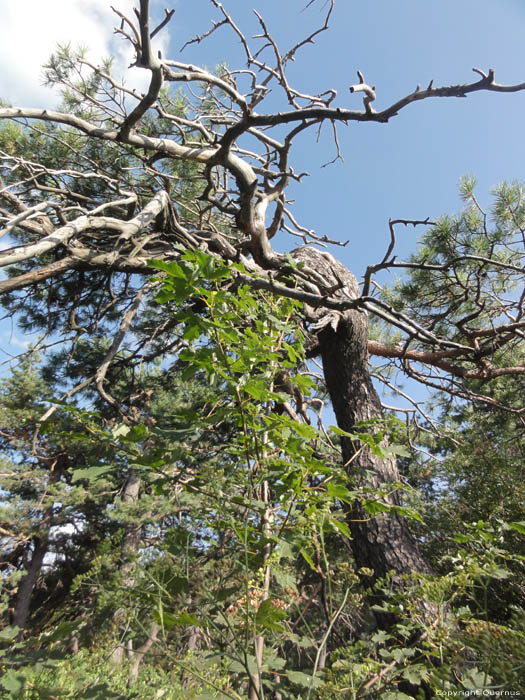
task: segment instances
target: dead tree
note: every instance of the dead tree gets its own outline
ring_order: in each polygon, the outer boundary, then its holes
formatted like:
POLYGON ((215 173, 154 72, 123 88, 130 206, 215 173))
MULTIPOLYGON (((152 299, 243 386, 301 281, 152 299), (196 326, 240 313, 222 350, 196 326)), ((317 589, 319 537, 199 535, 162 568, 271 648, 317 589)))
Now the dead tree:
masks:
MULTIPOLYGON (((32 290, 77 279, 107 287, 113 309, 121 308, 121 322, 114 341, 98 370, 66 394, 70 396, 92 383, 107 401, 113 401, 105 378, 142 303, 152 292, 152 284, 137 285, 137 278, 150 275, 149 259, 177 260, 182 248, 199 248, 232 263, 242 261, 251 274, 244 275, 232 266, 232 278, 304 302, 306 323, 322 359, 326 383, 340 428, 350 432, 358 421, 381 416, 382 409, 368 370, 368 353, 397 360, 405 372, 434 387, 444 389, 465 399, 474 397, 458 380, 525 373, 523 366, 503 365, 494 359, 497 350, 520 342, 524 325, 519 294, 492 313, 484 327, 471 327, 467 318, 458 318, 455 338, 440 334, 433 324, 398 311, 373 290, 374 275, 382 269, 413 267, 416 263, 398 261, 394 255, 395 227, 400 224, 433 225, 427 221, 390 221, 391 242, 383 259, 368 268, 361 288, 352 274, 331 256, 312 247, 340 244, 299 224, 286 199, 287 186, 302 179, 289 162, 292 144, 299 135, 326 123, 336 129, 359 121, 385 124, 416 102, 441 97, 464 97, 479 91, 510 93, 525 90, 525 83, 510 86, 496 83, 494 71, 475 70, 478 79, 467 84, 419 87, 386 107, 375 110, 376 91, 360 73, 350 92, 362 106, 349 109, 339 105, 334 89, 310 96, 294 89, 287 76, 287 67, 305 45, 327 29, 335 4, 329 1, 322 26, 286 51, 281 51, 258 13, 260 47, 255 48, 218 0, 210 0, 221 18, 193 42, 199 42, 216 31, 230 30, 244 48, 246 67, 213 73, 202 67, 156 55, 151 40, 173 16, 169 11, 158 27, 150 28, 149 0, 142 0, 134 18, 120 15, 119 33, 134 46, 137 64, 152 76, 147 94, 136 94, 81 56, 57 59, 48 66, 48 80, 62 83, 83 107, 66 111, 0 107, 0 119, 19 125, 20 132, 65 147, 70 162, 63 168, 34 154, 30 157, 19 154, 16 141, 3 139, 1 201, 3 232, 20 243, 0 252, 0 265, 9 267, 9 276, 0 283, 12 313, 22 308, 32 290), (405 340, 394 345, 368 339, 368 319, 372 316, 397 329, 405 340), (272 248, 272 240, 279 231, 300 236, 306 245, 293 255, 298 265, 272 248), (190 201, 182 195, 178 170, 191 165, 195 194, 190 201), (284 104, 278 111, 264 112, 269 89, 279 90, 284 104), (64 140, 67 132, 92 145, 89 154, 64 140), (182 109, 168 89, 173 85, 186 90, 186 107, 182 109), (119 158, 128 166, 118 170, 119 158)), ((356 506, 348 511, 356 563, 373 568, 377 576, 428 570, 404 519, 396 514, 370 519, 356 506)), ((399 481, 395 458, 380 459, 343 438, 342 455, 350 475, 377 488, 399 481)), ((79 284, 72 298, 58 294, 62 326, 75 341, 99 319, 78 321, 84 293, 79 284)), ((522 267, 494 256, 459 255, 441 267, 452 274, 467 261, 481 271, 502 265, 510 279, 522 275, 522 267)), ((169 323, 163 318, 152 331, 158 354, 173 346, 169 323)), ((151 358, 145 341, 140 341, 130 359, 151 358)), ((473 290, 478 322, 483 316, 483 303, 473 290)), ((479 394, 474 399, 495 403, 479 394)), ((397 496, 384 496, 395 505, 397 496)))

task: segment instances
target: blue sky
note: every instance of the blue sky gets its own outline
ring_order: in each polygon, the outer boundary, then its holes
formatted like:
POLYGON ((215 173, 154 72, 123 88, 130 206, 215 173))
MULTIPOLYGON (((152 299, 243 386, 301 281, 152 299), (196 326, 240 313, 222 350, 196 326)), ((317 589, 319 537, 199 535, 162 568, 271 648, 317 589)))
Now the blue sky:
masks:
MULTIPOLYGON (((503 179, 525 179, 525 140, 523 132, 525 94, 482 93, 463 99, 435 99, 409 106, 388 124, 353 124, 338 129, 344 161, 325 168, 319 167, 334 155, 329 136, 316 145, 314 133, 300 138, 293 159, 297 171, 306 170, 312 175, 294 190, 295 212, 303 224, 336 239, 351 239, 347 249, 334 251, 357 275, 381 256, 388 239, 388 217, 425 218, 455 211, 461 206, 457 193, 457 182, 463 174, 473 174, 478 178, 480 200, 489 202, 489 189, 503 179)), ((369 0, 363 3, 338 0, 329 30, 301 52, 290 74, 296 87, 311 93, 334 87, 338 92, 337 105, 359 108, 360 96, 350 94, 347 87, 356 81, 356 69, 361 70, 369 83, 376 85, 378 110, 412 91, 418 83, 442 85, 470 82, 478 78, 471 68, 495 69, 498 83, 525 82, 525 4, 517 0, 369 0)), ((318 0, 304 12, 305 0, 288 0, 284 3, 265 0, 256 5, 285 48, 318 22, 325 0, 318 0)), ((191 63, 204 59, 211 66, 237 50, 237 41, 224 27, 207 44, 189 47, 181 57, 191 63)), ((171 45, 179 47, 185 28, 195 27, 195 8, 205 17, 208 2, 180 2, 171 45)), ((223 3, 250 35, 258 30, 249 10, 255 3, 238 0, 223 3)), ((411 228, 399 233, 399 252, 404 255, 413 248, 418 233, 411 228)), ((239 64, 229 58, 230 67, 239 64)))
MULTIPOLYGON (((479 93, 464 99, 435 99, 409 106, 388 124, 351 124, 338 130, 344 161, 325 168, 320 166, 335 155, 327 128, 317 144, 315 132, 298 139, 293 156, 294 169, 312 174, 291 192, 296 203, 293 211, 302 224, 332 238, 351 240, 346 248, 331 251, 360 277, 367 264, 381 259, 389 237, 387 224, 389 217, 424 218, 454 212, 461 206, 456 188, 460 176, 469 173, 477 176, 479 199, 488 204, 490 187, 505 179, 525 179, 525 140, 524 136, 525 94, 479 93)), ((347 87, 356 81, 357 68, 377 90, 376 109, 381 109, 413 90, 417 84, 449 85, 477 79, 471 68, 495 68, 498 83, 525 82, 525 3, 518 0, 401 0, 337 0, 330 29, 299 53, 289 75, 295 87, 312 93, 335 87, 338 91, 337 105, 360 108, 360 96, 350 94, 347 87)), ((94 58, 106 51, 118 51, 119 71, 128 63, 122 46, 111 33, 110 4, 128 12, 132 1, 68 0, 67 11, 59 0, 34 4, 34 12, 27 13, 27 4, 0 0, 0 11, 9 40, 3 48, 0 97, 34 108, 54 99, 41 91, 39 66, 56 41, 72 40, 94 48, 94 58)), ((170 5, 177 10, 163 44, 163 55, 212 67, 225 60, 232 67, 244 67, 238 41, 227 28, 222 28, 209 40, 178 53, 183 42, 206 29, 220 16, 208 0, 180 0, 170 5)), ((256 6, 283 48, 287 48, 319 23, 326 0, 317 0, 306 10, 307 0, 223 0, 223 4, 249 36, 259 31, 251 9, 256 6)), ((399 231, 399 253, 401 257, 414 248, 418 233, 411 228, 399 231)), ((166 3, 152 2, 154 12, 161 16, 166 3)), ((279 240, 281 249, 299 244, 295 238, 290 242, 279 240)), ((7 348, 8 330, 3 326, 2 345, 7 348)), ((271 96, 273 108, 287 108, 271 96)), ((26 341, 16 335, 15 343, 26 341)))

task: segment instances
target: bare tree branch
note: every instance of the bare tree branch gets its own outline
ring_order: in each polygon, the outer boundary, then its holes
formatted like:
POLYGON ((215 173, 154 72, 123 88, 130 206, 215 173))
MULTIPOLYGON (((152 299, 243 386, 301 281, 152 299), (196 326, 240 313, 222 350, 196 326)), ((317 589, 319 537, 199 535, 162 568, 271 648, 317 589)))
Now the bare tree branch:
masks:
POLYGON ((297 137, 310 129, 319 130, 326 121, 332 129, 337 159, 343 158, 335 127, 353 122, 386 123, 411 103, 437 97, 464 97, 479 91, 512 93, 525 90, 525 84, 499 85, 492 70, 473 69, 480 79, 468 84, 419 88, 382 109, 374 109, 381 92, 366 82, 361 70, 350 92, 363 94, 362 110, 335 105, 337 93, 332 88, 313 96, 295 89, 286 71, 300 50, 328 28, 335 2, 325 3, 321 24, 286 50, 281 50, 262 14, 255 13, 261 33, 250 41, 218 0, 210 0, 222 17, 210 29, 187 43, 199 43, 224 26, 234 33, 244 52, 248 68, 236 70, 222 68, 219 76, 200 66, 154 56, 151 39, 168 24, 174 13, 171 9, 151 32, 148 0, 142 0, 133 20, 116 10, 122 24, 115 31, 132 44, 138 65, 152 73, 148 92, 140 97, 113 79, 112 75, 81 58, 79 63, 93 73, 99 86, 93 93, 83 75, 77 82, 68 76, 63 79, 68 88, 91 106, 87 112, 0 107, 0 120, 10 120, 67 149, 81 166, 77 169, 44 166, 8 152, 0 154, 9 182, 0 182, 0 235, 16 238, 24 230, 23 243, 0 251, 0 265, 12 267, 10 279, 0 280, 0 292, 16 292, 71 271, 103 270, 126 275, 149 273, 149 258, 177 259, 179 245, 202 249, 232 263, 233 282, 297 299, 318 314, 312 328, 320 329, 319 312, 327 310, 326 324, 335 326, 349 312, 369 313, 400 332, 405 341, 396 344, 369 341, 370 353, 400 361, 407 372, 414 372, 410 364, 432 368, 457 380, 486 380, 505 375, 521 375, 524 369, 513 361, 492 361, 496 353, 508 354, 523 337, 523 295, 505 300, 481 282, 483 275, 499 274, 509 280, 523 275, 523 268, 515 256, 459 250, 444 260, 396 260, 396 225, 435 226, 434 221, 399 219, 389 221, 390 239, 381 262, 367 266, 360 295, 346 295, 341 278, 332 266, 334 284, 329 286, 312 266, 297 267, 271 247, 280 230, 299 237, 306 243, 347 245, 300 225, 285 196, 290 182, 300 182, 305 173, 294 173, 289 154, 297 137), (379 296, 376 275, 383 270, 434 272, 457 287, 454 296, 442 308, 424 313, 400 309, 379 296), (65 138, 71 132, 121 150, 145 177, 155 179, 157 192, 137 215, 133 210, 138 202, 144 202, 144 190, 104 171, 102 164, 65 138), (189 203, 178 197, 179 178, 168 162, 194 164, 197 195, 189 203), (280 96, 292 109, 266 113, 253 111, 268 97, 270 86, 279 88, 280 96), (161 90, 164 82, 181 84, 188 100, 183 111, 167 90, 161 90), (141 127, 141 120, 148 113, 160 118, 159 132, 141 127), (90 179, 106 183, 95 196, 86 193, 90 179), (454 334, 442 332, 443 320, 454 318, 454 334), (250 274, 241 274, 233 265, 242 260, 250 274), (127 112, 130 97, 138 102, 127 112))

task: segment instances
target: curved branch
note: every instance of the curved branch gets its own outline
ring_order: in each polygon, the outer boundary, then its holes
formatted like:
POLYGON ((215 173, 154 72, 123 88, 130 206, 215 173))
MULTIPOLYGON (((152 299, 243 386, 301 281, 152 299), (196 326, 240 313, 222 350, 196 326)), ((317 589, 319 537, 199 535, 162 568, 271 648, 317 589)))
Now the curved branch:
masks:
POLYGON ((144 298, 148 292, 161 282, 156 281, 145 283, 137 294, 131 306, 125 314, 122 319, 117 332, 112 343, 96 373, 96 386, 99 393, 107 402, 113 405, 118 405, 117 401, 107 393, 104 387, 104 382, 108 369, 118 350, 128 330, 133 319, 137 313, 144 298))
POLYGON ((401 359, 405 361, 414 361, 441 369, 453 376, 464 379, 478 379, 485 380, 507 375, 518 375, 525 374, 525 366, 496 367, 485 362, 476 369, 471 369, 446 361, 447 358, 451 359, 460 357, 471 362, 479 362, 478 358, 468 358, 458 351, 427 352, 407 349, 400 344, 392 347, 376 341, 370 340, 368 344, 368 350, 370 354, 381 357, 401 359))
POLYGON ((287 112, 283 112, 265 115, 249 115, 249 126, 268 126, 287 123, 307 119, 314 119, 342 121, 368 121, 385 123, 395 116, 405 107, 414 102, 436 97, 465 97, 469 94, 480 91, 509 92, 517 92, 525 90, 525 83, 510 85, 500 85, 493 82, 494 73, 491 69, 487 77, 470 84, 460 84, 435 88, 431 83, 426 90, 417 89, 383 110, 378 112, 353 110, 316 106, 287 112))
POLYGON ((0 294, 9 292, 36 284, 44 280, 57 275, 69 269, 74 269, 78 264, 73 256, 68 256, 58 261, 24 274, 19 275, 15 277, 0 281, 0 294))
MULTIPOLYGON (((119 130, 105 128, 92 123, 75 115, 46 109, 18 108, 0 108, 0 119, 33 119, 60 124, 68 125, 91 137, 112 142, 121 142, 131 146, 144 149, 165 156, 208 164, 218 163, 219 147, 207 148, 182 145, 171 139, 152 137, 134 132, 123 136, 119 130)), ((220 161, 239 181, 247 189, 256 182, 256 177, 252 167, 242 159, 229 152, 224 152, 220 161)))
POLYGON ((129 221, 124 221, 111 217, 86 215, 79 217, 74 221, 59 228, 36 243, 11 248, 3 252, 0 256, 0 266, 10 265, 45 253, 66 243, 77 235, 89 229, 108 229, 120 232, 123 238, 130 237, 154 221, 158 214, 168 206, 168 194, 164 191, 159 191, 155 196, 144 208, 139 214, 129 221))

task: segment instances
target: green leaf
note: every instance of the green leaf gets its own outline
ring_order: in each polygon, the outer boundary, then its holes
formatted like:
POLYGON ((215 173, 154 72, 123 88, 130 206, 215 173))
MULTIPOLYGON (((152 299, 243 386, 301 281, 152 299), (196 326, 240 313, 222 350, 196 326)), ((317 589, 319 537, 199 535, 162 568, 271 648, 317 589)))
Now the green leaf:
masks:
POLYGON ((327 520, 334 529, 339 531, 345 535, 349 539, 351 539, 351 534, 348 525, 344 522, 332 517, 327 520))
POLYGON ((202 328, 200 324, 196 323, 190 325, 188 324, 185 329, 183 334, 183 338, 190 343, 199 338, 202 334, 202 328))
POLYGON ((123 424, 119 424, 112 429, 111 432, 112 437, 116 439, 117 438, 125 436, 130 432, 131 428, 127 425, 123 424))
POLYGON ((490 570, 487 574, 492 578, 500 580, 506 579, 511 577, 512 573, 508 570, 500 567, 496 567, 490 570))
POLYGON ((289 542, 285 539, 281 538, 277 538, 278 547, 277 550, 280 559, 284 559, 295 560, 295 555, 289 542))
POLYGON ((242 387, 243 390, 251 396, 257 401, 263 401, 267 399, 268 393, 268 388, 266 384, 261 380, 257 380, 251 379, 246 382, 242 387))
POLYGON ((327 491, 330 497, 334 500, 340 500, 350 504, 350 495, 349 491, 345 485, 333 481, 329 481, 326 485, 327 491))
POLYGON ((275 606, 273 600, 271 599, 264 600, 260 605, 255 616, 255 620, 256 626, 280 632, 284 631, 284 627, 280 622, 288 616, 285 611, 275 606))
POLYGON ((392 649, 391 654, 392 658, 399 664, 406 659, 412 657, 416 653, 415 649, 411 648, 399 648, 395 649, 392 649))
POLYGON ((231 275, 231 271, 227 265, 222 267, 217 267, 214 269, 210 269, 206 274, 206 278, 210 281, 217 281, 223 279, 228 279, 231 275))
POLYGON ((338 427, 338 426, 333 425, 329 427, 331 428, 330 429, 335 435, 347 437, 353 440, 359 439, 360 435, 353 433, 348 432, 338 427))
POLYGON ((169 421, 172 426, 170 429, 156 428, 152 430, 153 433, 158 434, 162 437, 176 442, 187 437, 192 434, 195 434, 197 427, 194 422, 196 421, 186 422, 169 421))
POLYGON ((402 516, 415 520, 424 524, 424 520, 420 514, 416 509, 408 507, 393 505, 392 510, 402 516))
POLYGON ((423 681, 429 677, 429 672, 427 668, 421 667, 409 667, 402 670, 402 676, 411 683, 415 685, 419 684, 423 681))
POLYGON ((525 521, 519 521, 517 522, 509 522, 508 524, 509 528, 510 528, 516 531, 521 534, 525 535, 525 521))
POLYGON ((469 536, 461 534, 456 534, 452 539, 457 543, 461 544, 470 542, 472 538, 469 536))
POLYGON ((166 589, 171 595, 176 596, 182 593, 187 593, 189 590, 189 583, 187 578, 182 576, 173 576, 165 585, 166 589))
POLYGON ((377 500, 368 499, 364 501, 363 505, 368 514, 375 515, 381 513, 390 512, 394 506, 377 500))
MULTIPOLYGON (((196 291, 194 287, 193 287, 184 280, 180 279, 175 279, 170 282, 170 286, 168 288, 172 292, 168 300, 173 300, 180 303, 194 295, 196 291)), ((161 294, 160 291, 156 298, 159 303, 162 303, 159 298, 161 294)))
POLYGON ((22 691, 26 684, 26 679, 24 675, 17 673, 13 670, 9 670, 0 680, 0 684, 3 688, 11 693, 14 698, 22 691))
POLYGON ((82 697, 91 700, 103 700, 106 698, 111 698, 116 699, 123 700, 124 696, 123 697, 120 693, 116 693, 110 690, 106 682, 92 687, 82 692, 82 697))
POLYGON ((378 644, 382 644, 386 641, 390 639, 392 639, 392 635, 391 635, 384 630, 379 630, 378 632, 374 633, 372 637, 372 641, 378 644))
POLYGON ((296 362, 300 359, 300 355, 299 355, 294 347, 287 343, 283 343, 283 347, 287 351, 290 362, 295 365, 296 362))
POLYGON ((203 251, 196 249, 190 251, 186 251, 184 255, 184 259, 190 261, 190 262, 195 261, 200 269, 204 272, 212 262, 213 265, 213 262, 210 255, 209 255, 203 251))
POLYGON ((244 665, 240 662, 234 659, 228 665, 228 669, 230 673, 242 674, 246 674, 246 669, 244 665))
POLYGON ((232 586, 225 588, 221 589, 218 591, 213 593, 213 599, 220 602, 224 601, 234 594, 237 594, 239 590, 239 586, 232 586))
POLYGON ((488 688, 492 682, 492 678, 484 672, 476 668, 472 668, 468 673, 468 676, 461 680, 464 686, 464 687, 470 690, 482 690, 488 688))
POLYGON ((152 612, 152 616, 156 622, 157 622, 167 630, 169 631, 175 627, 200 627, 200 620, 194 615, 186 611, 176 614, 170 613, 162 608, 159 610, 155 610, 152 612))
POLYGON ((162 288, 155 296, 155 300, 160 304, 165 304, 175 299, 175 295, 166 288, 162 288))
POLYGON ((161 260, 156 259, 149 262, 150 266, 156 269, 159 269, 167 273, 170 277, 185 280, 189 279, 187 274, 180 264, 174 261, 168 263, 161 260))
POLYGON ((20 631, 18 627, 13 626, 9 626, 0 630, 0 641, 11 641, 17 636, 20 631))
POLYGON ((289 670, 291 671, 286 671, 286 675, 291 682, 306 688, 318 688, 323 685, 323 681, 317 677, 313 677, 312 674, 308 674, 300 671, 293 671, 289 670))
POLYGON ((142 442, 148 438, 150 434, 146 426, 142 424, 138 424, 133 426, 128 433, 123 436, 122 440, 125 442, 137 443, 142 442))
POLYGON ((317 570, 312 559, 308 553, 303 549, 302 550, 301 548, 300 553, 305 560, 309 565, 313 571, 317 570))
POLYGON ((383 452, 387 455, 393 454, 398 456, 407 457, 411 456, 410 450, 404 446, 399 444, 394 444, 383 447, 383 452))
POLYGON ((308 440, 314 439, 317 437, 317 433, 316 429, 312 426, 298 421, 293 421, 293 430, 301 437, 308 440))
POLYGON ((79 469, 75 469, 72 475, 71 481, 74 483, 78 482, 80 480, 85 480, 93 482, 100 478, 104 474, 110 472, 114 469, 113 465, 106 465, 102 466, 96 466, 79 469))

